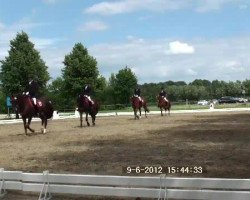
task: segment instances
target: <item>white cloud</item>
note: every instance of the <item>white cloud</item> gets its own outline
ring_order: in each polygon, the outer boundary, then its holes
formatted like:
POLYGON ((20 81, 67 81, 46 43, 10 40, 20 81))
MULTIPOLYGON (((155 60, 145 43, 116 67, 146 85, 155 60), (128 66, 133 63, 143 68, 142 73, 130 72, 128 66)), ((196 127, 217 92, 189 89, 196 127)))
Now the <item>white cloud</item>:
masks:
POLYGON ((54 4, 58 1, 56 0, 42 0, 44 3, 49 4, 54 4))
POLYGON ((230 5, 238 5, 236 6, 240 9, 246 9, 247 7, 248 0, 201 0, 198 2, 197 0, 196 5, 197 5, 195 9, 196 11, 201 12, 206 12, 210 11, 217 10, 221 9, 223 6, 230 5))
POLYGON ((102 31, 108 29, 108 26, 104 23, 100 21, 89 21, 91 22, 86 22, 84 25, 80 26, 79 26, 77 30, 80 31, 102 31))
POLYGON ((195 51, 194 47, 190 45, 186 44, 188 43, 184 43, 177 41, 173 41, 175 42, 170 42, 169 45, 169 51, 165 52, 167 53, 174 54, 193 54, 195 51))
MULTIPOLYGON (((168 39, 150 40, 143 39, 143 42, 137 42, 136 38, 132 36, 128 36, 128 41, 124 43, 108 44, 100 44, 89 47, 90 54, 96 57, 101 73, 108 78, 111 73, 117 73, 120 68, 127 66, 132 67, 133 70, 139 78, 140 83, 147 82, 155 82, 171 80, 178 80, 191 81, 197 78, 212 80, 216 79, 223 80, 243 80, 250 77, 250 69, 246 68, 250 65, 250 59, 247 52, 250 52, 250 37, 246 38, 215 39, 210 41, 203 39, 189 41, 185 44, 194 44, 196 52, 188 55, 182 53, 177 55, 175 54, 166 53, 169 49, 167 44, 172 43, 168 39)), ((189 47, 183 52, 192 52, 190 45, 184 45, 184 47, 189 47)))
POLYGON ((55 46, 56 43, 60 41, 64 41, 66 39, 64 38, 30 38, 30 41, 34 43, 35 44, 35 48, 39 50, 44 49, 46 48, 55 46))
POLYGON ((198 72, 194 71, 194 70, 189 68, 189 69, 186 70, 187 75, 195 76, 198 75, 198 72))
POLYGON ((130 35, 129 35, 126 37, 129 42, 136 43, 143 43, 144 41, 144 39, 142 38, 138 38, 134 36, 130 35))
MULTIPOLYGON (((61 49, 56 47, 58 43, 58 42, 66 40, 65 38, 44 38, 30 37, 30 41, 35 44, 35 48, 39 50, 41 53, 41 58, 47 63, 45 64, 49 66, 49 71, 52 77, 54 77, 59 76, 61 72, 60 67, 62 66, 62 62, 64 58, 64 55, 69 52, 69 48, 61 49)), ((10 40, 14 39, 18 31, 19 32, 24 31, 31 35, 30 33, 34 29, 39 26, 45 25, 45 24, 33 22, 26 19, 25 19, 8 26, 0 22, 0 32, 1 30, 0 39, 0 60, 3 60, 7 55, 8 57, 8 53, 10 42, 10 40)))
POLYGON ((107 15, 111 15, 134 12, 141 10, 155 11, 159 12, 171 10, 176 10, 188 8, 188 9, 192 9, 199 12, 207 12, 213 10, 217 10, 228 4, 234 4, 238 5, 247 4, 247 0, 184 0, 130 0, 122 0, 118 1, 109 2, 105 1, 98 3, 92 5, 84 10, 84 13, 93 14, 107 15))
POLYGON ((224 61, 220 63, 218 63, 218 66, 220 70, 224 70, 228 72, 228 71, 235 72, 241 72, 245 71, 245 68, 244 68, 242 63, 240 61, 232 60, 227 60, 229 61, 224 61))
POLYGON ((244 4, 240 5, 239 4, 239 9, 243 10, 248 9, 248 5, 244 4))
POLYGON ((105 2, 106 1, 99 3, 95 4, 88 8, 84 10, 85 13, 92 14, 111 15, 118 14, 127 13, 139 10, 151 10, 155 11, 172 10, 178 9, 186 6, 188 4, 184 1, 182 1, 176 0, 178 1, 166 0, 121 0, 123 1, 105 2))

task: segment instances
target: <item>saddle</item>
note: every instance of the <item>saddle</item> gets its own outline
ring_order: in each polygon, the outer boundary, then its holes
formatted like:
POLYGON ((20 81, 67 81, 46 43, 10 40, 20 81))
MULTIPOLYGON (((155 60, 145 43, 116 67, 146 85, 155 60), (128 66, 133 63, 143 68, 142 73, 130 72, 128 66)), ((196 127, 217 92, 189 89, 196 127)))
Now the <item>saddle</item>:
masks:
POLYGON ((38 113, 40 108, 44 107, 43 106, 43 105, 42 101, 36 98, 36 105, 34 102, 33 98, 29 96, 30 102, 31 100, 32 105, 34 108, 36 113, 38 113))
POLYGON ((92 102, 87 95, 84 95, 84 98, 86 98, 88 102, 90 107, 93 106, 94 103, 92 99, 92 102))

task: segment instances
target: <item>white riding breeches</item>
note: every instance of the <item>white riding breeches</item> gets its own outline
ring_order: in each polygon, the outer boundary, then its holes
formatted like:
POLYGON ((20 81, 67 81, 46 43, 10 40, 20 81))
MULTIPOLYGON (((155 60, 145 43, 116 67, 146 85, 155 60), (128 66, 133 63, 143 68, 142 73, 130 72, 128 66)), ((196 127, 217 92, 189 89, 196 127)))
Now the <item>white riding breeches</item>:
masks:
POLYGON ((133 96, 136 97, 142 102, 143 102, 142 98, 140 96, 136 95, 133 96))
POLYGON ((91 97, 87 95, 83 95, 88 98, 89 101, 93 104, 94 104, 94 102, 91 98, 91 97))
POLYGON ((36 103, 36 98, 35 97, 33 98, 32 99, 34 103, 35 106, 37 102, 36 103))

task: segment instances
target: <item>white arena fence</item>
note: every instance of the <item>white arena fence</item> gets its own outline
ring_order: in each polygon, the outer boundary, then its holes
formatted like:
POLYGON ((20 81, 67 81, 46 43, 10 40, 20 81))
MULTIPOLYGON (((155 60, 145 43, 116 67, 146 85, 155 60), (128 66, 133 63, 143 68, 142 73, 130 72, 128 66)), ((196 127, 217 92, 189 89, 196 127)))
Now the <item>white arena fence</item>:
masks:
MULTIPOLYGON (((222 109, 210 109, 190 110, 175 110, 171 111, 171 114, 186 114, 203 113, 222 112, 241 112, 245 111, 250 112, 250 108, 224 108, 222 109)), ((57 111, 54 111, 53 117, 52 120, 65 119, 72 119, 79 118, 79 112, 77 111, 66 113, 61 113, 57 111)), ((97 114, 97 117, 101 117, 118 116, 132 116, 135 114, 132 112, 101 112, 97 114)), ((23 123, 22 119, 6 119, 4 120, 0 120, 0 125, 2 124, 6 124, 23 123)), ((160 111, 150 111, 151 112, 147 114, 149 115, 160 115, 160 111)), ((38 118, 33 118, 32 121, 42 121, 38 118)), ((0 119, 6 117, 6 115, 3 115, 2 118, 0 114, 0 119)), ((144 117, 144 112, 142 112, 142 117, 144 117)), ((14 118, 14 114, 10 117, 14 118)))
POLYGON ((39 199, 41 200, 50 199, 51 195, 60 194, 91 195, 121 197, 137 197, 159 199, 185 199, 228 200, 250 200, 250 179, 236 179, 214 178, 184 178, 160 176, 118 176, 96 175, 55 174, 50 174, 46 171, 42 173, 24 173, 20 171, 4 171, 3 168, 0 172, 0 191, 3 197, 7 191, 16 191, 35 192, 40 193, 39 199))

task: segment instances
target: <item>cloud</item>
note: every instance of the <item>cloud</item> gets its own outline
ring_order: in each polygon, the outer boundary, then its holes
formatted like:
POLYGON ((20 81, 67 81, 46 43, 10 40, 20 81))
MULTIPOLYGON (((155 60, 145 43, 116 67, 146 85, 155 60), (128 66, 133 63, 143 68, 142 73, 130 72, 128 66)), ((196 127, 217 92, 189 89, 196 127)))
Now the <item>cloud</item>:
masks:
POLYGON ((144 41, 144 39, 142 38, 138 38, 134 36, 130 35, 128 35, 127 38, 128 41, 134 43, 143 43, 144 41))
POLYGON ((218 63, 218 67, 220 70, 224 70, 228 72, 228 71, 235 72, 244 72, 245 70, 246 69, 242 66, 243 64, 239 61, 233 60, 229 60, 227 61, 223 61, 225 62, 218 63))
POLYGON ((176 1, 175 3, 171 0, 121 0, 123 1, 107 2, 103 2, 92 5, 92 6, 85 9, 84 12, 90 14, 110 15, 126 13, 133 12, 139 10, 153 10, 157 11, 168 10, 177 9, 186 5, 187 4, 183 1, 176 1))
POLYGON ((113 15, 118 14, 129 13, 138 11, 143 10, 158 12, 162 12, 171 10, 190 9, 194 10, 198 12, 206 12, 220 9, 224 6, 229 4, 236 5, 245 5, 248 3, 247 0, 185 0, 187 1, 179 0, 122 0, 118 1, 109 2, 105 1, 98 3, 92 5, 84 10, 84 13, 90 14, 107 15, 113 15))
POLYGON ((169 45, 169 51, 167 51, 167 53, 174 54, 190 54, 194 53, 195 50, 193 46, 189 45, 186 43, 182 43, 178 41, 173 41, 175 42, 170 42, 169 45))
POLYGON ((195 76, 198 75, 198 72, 197 72, 192 69, 187 69, 186 72, 187 75, 195 76))
POLYGON ((249 0, 201 0, 198 2, 196 2, 196 5, 195 10, 199 12, 207 12, 211 11, 218 10, 227 5, 235 5, 240 9, 246 9, 249 2, 247 1, 249 0))
MULTIPOLYGON (((64 56, 69 50, 68 48, 62 49, 58 48, 57 46, 59 42, 67 40, 64 38, 49 38, 29 37, 31 42, 35 44, 35 49, 39 50, 41 54, 41 58, 45 61, 47 66, 49 66, 49 71, 52 77, 56 77, 60 75, 61 71, 60 70, 64 56)), ((0 32, 1 30, 0 39, 0 60, 3 60, 7 55, 8 57, 8 53, 10 42, 10 40, 14 39, 16 36, 17 32, 21 32, 22 30, 28 33, 29 35, 30 36, 32 31, 33 30, 38 27, 46 24, 34 22, 26 19, 23 19, 11 25, 7 25, 3 23, 0 22, 0 32)))
POLYGON ((91 22, 86 22, 84 25, 80 26, 79 26, 77 30, 80 31, 103 31, 109 28, 108 27, 105 23, 104 23, 100 21, 89 21, 91 22))
POLYGON ((208 41, 207 39, 191 40, 185 43, 177 42, 176 39, 174 44, 186 44, 187 45, 175 45, 178 47, 182 47, 174 51, 181 54, 165 53, 170 51, 168 44, 174 43, 167 38, 151 40, 143 39, 143 42, 138 42, 138 38, 131 36, 129 36, 127 41, 123 43, 104 44, 100 44, 89 47, 89 51, 97 60, 101 73, 108 79, 111 73, 116 73, 123 67, 127 66, 131 67, 139 79, 139 83, 150 82, 155 82, 171 80, 178 80, 191 81, 197 78, 202 79, 215 80, 213 79, 226 80, 243 80, 250 77, 250 69, 246 68, 250 65, 250 59, 248 53, 250 50, 250 37, 245 37, 221 39, 215 39, 208 41), (191 53, 194 49, 191 48, 191 43, 195 45, 195 53, 191 53), (188 53, 190 54, 183 54, 183 52, 188 53))
POLYGON ((49 4, 54 4, 58 1, 56 0, 42 0, 44 3, 49 4))

